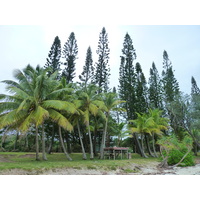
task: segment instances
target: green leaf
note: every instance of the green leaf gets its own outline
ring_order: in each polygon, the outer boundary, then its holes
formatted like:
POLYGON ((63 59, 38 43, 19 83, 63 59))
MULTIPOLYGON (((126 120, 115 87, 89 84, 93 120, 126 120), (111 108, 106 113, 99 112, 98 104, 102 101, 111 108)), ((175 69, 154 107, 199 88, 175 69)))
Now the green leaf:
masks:
POLYGON ((71 131, 69 132, 73 131, 73 127, 71 123, 68 121, 66 117, 65 117, 60 113, 52 109, 49 110, 49 115, 52 120, 53 121, 57 123, 59 123, 57 124, 66 130, 71 131))

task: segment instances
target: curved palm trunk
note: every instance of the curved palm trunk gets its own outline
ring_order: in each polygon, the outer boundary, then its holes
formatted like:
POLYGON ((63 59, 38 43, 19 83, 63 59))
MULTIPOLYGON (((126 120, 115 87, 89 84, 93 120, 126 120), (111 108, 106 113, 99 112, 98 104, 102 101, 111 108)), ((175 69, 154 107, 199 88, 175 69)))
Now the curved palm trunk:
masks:
POLYGON ((83 160, 87 160, 87 158, 84 147, 81 135, 80 130, 79 122, 77 122, 78 133, 79 135, 81 145, 83 156, 83 160))
POLYGON ((51 154, 52 150, 53 142, 54 144, 55 130, 54 125, 53 123, 52 135, 50 143, 48 150, 48 154, 51 154))
POLYGON ((155 139, 154 134, 153 132, 152 136, 153 150, 155 157, 158 157, 155 147, 155 139))
POLYGON ((148 152, 150 156, 155 157, 152 152, 150 148, 149 140, 149 136, 145 134, 145 139, 147 147, 148 152))
POLYGON ((38 132, 38 127, 36 127, 36 160, 39 161, 40 160, 39 155, 39 145, 38 132))
POLYGON ((17 147, 17 143, 19 134, 19 131, 17 131, 17 132, 14 145, 14 149, 13 150, 15 151, 17 147))
POLYGON ((88 132, 89 136, 90 146, 90 159, 94 159, 93 146, 91 135, 89 123, 87 123, 88 132))
POLYGON ((106 140, 106 136, 108 123, 108 117, 107 115, 105 126, 104 132, 102 138, 101 148, 100 153, 100 159, 103 159, 104 153, 105 144, 106 140))
POLYGON ((142 157, 147 158, 149 157, 147 156, 146 155, 143 148, 142 148, 137 136, 136 134, 137 133, 133 134, 137 148, 139 151, 139 153, 142 157))
POLYGON ((47 160, 45 149, 45 135, 44 128, 44 124, 42 124, 42 156, 43 160, 47 160))
POLYGON ((72 160, 68 153, 67 153, 63 140, 61 131, 61 127, 59 125, 59 134, 60 140, 64 153, 69 161, 71 161, 72 160))
POLYGON ((26 132, 25 139, 25 146, 28 151, 29 148, 28 135, 26 132))

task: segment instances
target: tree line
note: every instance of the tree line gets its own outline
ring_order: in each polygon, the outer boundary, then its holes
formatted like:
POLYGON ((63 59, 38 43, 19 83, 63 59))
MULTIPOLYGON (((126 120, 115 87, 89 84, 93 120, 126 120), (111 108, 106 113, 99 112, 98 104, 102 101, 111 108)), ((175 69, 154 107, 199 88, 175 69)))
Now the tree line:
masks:
POLYGON ((6 133, 10 130, 15 131, 15 139, 12 140, 12 147, 16 150, 36 151, 36 160, 39 160, 39 150, 42 149, 42 158, 46 160, 46 152, 50 153, 53 151, 63 151, 68 159, 71 160, 70 153, 83 151, 83 159, 87 159, 86 152, 90 152, 90 159, 93 159, 98 152, 101 159, 103 158, 103 148, 106 146, 129 146, 134 152, 138 153, 143 157, 152 156, 157 157, 159 146, 157 142, 162 135, 166 136, 174 134, 181 142, 187 134, 191 137, 193 142, 193 149, 196 155, 200 144, 199 124, 200 96, 200 90, 194 77, 191 78, 191 94, 183 94, 180 90, 178 81, 175 77, 173 67, 168 55, 167 51, 163 51, 163 69, 160 75, 153 61, 150 71, 150 75, 147 81, 139 62, 136 62, 136 54, 131 37, 127 32, 125 36, 119 64, 119 85, 113 88, 109 87, 110 68, 109 65, 109 52, 110 54, 108 35, 104 26, 100 32, 97 50, 98 59, 96 63, 93 63, 92 52, 91 47, 88 47, 84 66, 78 82, 73 81, 76 74, 76 61, 78 57, 78 47, 74 32, 71 33, 62 50, 61 47, 61 42, 58 36, 56 36, 50 49, 46 63, 44 67, 37 66, 36 69, 29 65, 22 70, 14 70, 14 76, 18 81, 6 80, 2 82, 7 85, 6 88, 11 95, 0 94, 0 114, 0 128, 2 133, 1 142, 1 150, 6 149, 6 133), (61 65, 65 67, 61 71, 61 65))

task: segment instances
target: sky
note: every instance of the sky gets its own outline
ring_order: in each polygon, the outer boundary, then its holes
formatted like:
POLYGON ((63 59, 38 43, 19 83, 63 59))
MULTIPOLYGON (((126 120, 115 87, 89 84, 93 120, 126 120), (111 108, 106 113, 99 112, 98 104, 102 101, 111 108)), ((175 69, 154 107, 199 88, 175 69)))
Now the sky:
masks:
MULTIPOLYGON (((132 39, 134 48, 135 48, 137 57, 135 61, 140 63, 147 80, 149 76, 149 69, 154 61, 160 75, 162 71, 163 51, 166 50, 172 63, 175 75, 179 83, 181 91, 189 94, 191 89, 191 77, 193 75, 200 87, 200 25, 109 25, 105 26, 108 36, 110 52, 110 58, 109 63, 111 71, 110 82, 110 87, 116 87, 120 84, 118 82, 121 51, 123 47, 123 43, 125 34, 128 33, 132 39)), ((13 69, 22 69, 29 64, 35 67, 39 64, 40 66, 44 66, 51 46, 56 36, 60 38, 62 47, 67 40, 71 32, 74 32, 77 40, 78 48, 78 59, 76 62, 76 77, 73 81, 78 81, 78 76, 82 71, 85 60, 87 48, 91 46, 93 58, 93 63, 97 62, 98 58, 96 52, 100 33, 104 25, 59 25, 55 26, 27 25, 0 25, 0 59, 1 57, 0 67, 1 71, 0 76, 0 81, 9 79, 13 80, 13 69)), ((0 93, 5 93, 5 85, 0 82, 0 93)))

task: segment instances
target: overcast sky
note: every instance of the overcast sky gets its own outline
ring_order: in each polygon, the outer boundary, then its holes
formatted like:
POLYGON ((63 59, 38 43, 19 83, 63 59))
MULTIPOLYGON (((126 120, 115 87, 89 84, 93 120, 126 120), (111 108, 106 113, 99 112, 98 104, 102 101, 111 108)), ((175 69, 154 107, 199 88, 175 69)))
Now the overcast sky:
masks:
MULTIPOLYGON (((175 76, 179 82, 181 91, 186 93, 190 93, 191 87, 191 76, 194 76, 199 86, 200 86, 200 26, 186 25, 173 26, 165 25, 145 25, 147 26, 139 25, 122 26, 114 25, 105 25, 108 36, 110 52, 110 59, 109 63, 111 68, 110 85, 111 87, 118 86, 118 81, 121 51, 123 46, 124 37, 127 31, 132 38, 134 47, 136 50, 137 58, 135 62, 139 62, 141 65, 147 80, 149 76, 149 70, 154 60, 160 75, 162 70, 163 52, 165 50, 167 51, 175 72, 175 76)), ((0 25, 0 67, 1 71, 0 76, 0 81, 7 79, 13 79, 13 69, 23 69, 27 64, 44 66, 51 46, 55 37, 59 36, 62 47, 67 40, 71 32, 74 32, 76 37, 79 51, 78 56, 79 58, 76 63, 76 74, 77 76, 81 73, 85 61, 86 53, 88 46, 91 46, 93 57, 93 62, 97 62, 97 57, 96 52, 100 33, 103 26, 87 25, 72 26, 68 25, 56 26, 36 26, 32 25, 28 26, 22 26, 18 25, 12 26, 4 26, 0 25)), ((5 85, 0 82, 0 93, 5 93, 5 85)))

